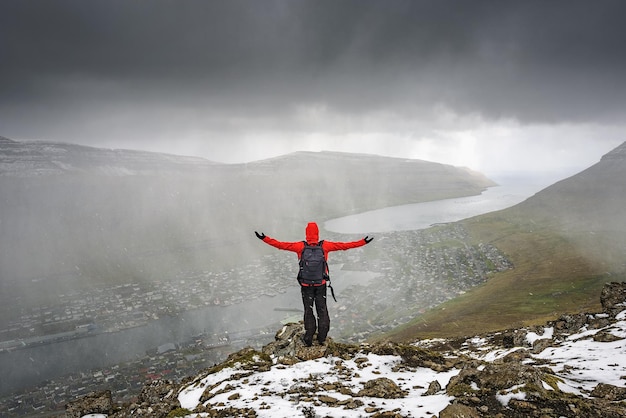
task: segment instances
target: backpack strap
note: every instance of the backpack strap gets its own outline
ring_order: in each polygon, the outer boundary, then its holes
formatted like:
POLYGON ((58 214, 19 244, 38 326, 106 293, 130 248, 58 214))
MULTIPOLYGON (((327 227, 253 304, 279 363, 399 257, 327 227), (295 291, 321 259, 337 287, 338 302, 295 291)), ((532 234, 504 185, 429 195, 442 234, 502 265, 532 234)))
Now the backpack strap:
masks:
POLYGON ((331 292, 331 294, 335 302, 337 302, 337 300, 335 296, 334 289, 332 288, 330 279, 327 280, 327 285, 331 292))
POLYGON ((323 246, 324 240, 320 240, 317 245, 321 247, 324 255, 324 263, 325 271, 324 275, 326 280, 329 281, 330 281, 329 272, 329 268, 328 263, 326 260, 326 255, 323 249, 323 246))
MULTIPOLYGON (((325 271, 326 269, 325 277, 326 283, 331 292, 331 295, 335 302, 337 302, 334 291, 333 286, 332 288, 329 272, 329 267, 327 261, 325 261, 325 271)), ((321 247, 324 241, 322 240, 323 241, 319 241, 318 245, 321 247)))

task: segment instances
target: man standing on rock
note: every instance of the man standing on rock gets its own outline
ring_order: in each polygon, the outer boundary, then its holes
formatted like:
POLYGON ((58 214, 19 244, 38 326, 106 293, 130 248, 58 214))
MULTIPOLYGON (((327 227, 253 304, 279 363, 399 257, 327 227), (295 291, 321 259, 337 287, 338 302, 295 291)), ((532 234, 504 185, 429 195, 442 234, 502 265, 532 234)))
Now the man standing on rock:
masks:
POLYGON ((298 281, 301 286, 301 291, 304 308, 304 322, 305 332, 303 340, 307 346, 311 346, 317 328, 317 340, 321 345, 325 342, 330 326, 330 319, 326 305, 327 281, 329 280, 327 263, 328 253, 332 251, 343 250, 364 246, 374 239, 367 236, 360 240, 352 242, 336 242, 319 240, 319 230, 316 223, 312 222, 307 225, 305 231, 306 241, 288 242, 282 242, 255 231, 256 236, 267 244, 279 249, 295 252, 298 256, 300 267, 298 275, 298 281), (314 304, 317 312, 317 322, 313 310, 314 304))

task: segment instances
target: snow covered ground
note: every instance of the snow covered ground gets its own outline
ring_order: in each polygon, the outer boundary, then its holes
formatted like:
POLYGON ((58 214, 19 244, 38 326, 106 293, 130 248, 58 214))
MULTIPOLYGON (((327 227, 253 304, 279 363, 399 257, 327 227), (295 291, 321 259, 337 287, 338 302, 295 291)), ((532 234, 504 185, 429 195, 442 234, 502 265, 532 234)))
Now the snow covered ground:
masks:
MULTIPOLYGON (((208 401, 213 407, 253 408, 259 417, 273 417, 313 416, 311 411, 319 416, 348 417, 363 417, 379 411, 395 411, 407 417, 437 416, 454 398, 445 394, 445 386, 460 370, 437 372, 429 368, 410 368, 403 365, 400 357, 359 353, 351 361, 332 356, 298 363, 292 366, 274 365, 270 371, 251 374, 235 366, 207 376, 194 384, 183 388, 178 397, 181 407, 193 410, 199 405, 202 394, 206 391, 212 395, 208 401), (390 379, 406 394, 402 398, 391 399, 356 396, 366 382, 383 377, 390 379), (436 380, 443 389, 431 395, 424 396, 430 384, 436 380)), ((561 391, 585 397, 601 382, 624 388, 626 372, 626 311, 622 311, 615 323, 603 328, 590 330, 583 329, 561 341, 554 340, 552 345, 527 359, 528 363, 544 361, 562 381, 557 384, 561 391), (599 333, 610 334, 619 339, 607 342, 596 341, 593 337, 599 333)), ((486 362, 493 362, 520 348, 505 349, 491 346, 480 338, 473 338, 462 353, 486 362)), ((526 395, 515 386, 497 396, 504 406, 513 398, 523 399, 526 395)), ((527 340, 531 345, 536 339, 554 339, 553 329, 547 327, 542 334, 528 333, 527 340)), ((546 389, 550 389, 550 384, 544 383, 546 389)))
POLYGON ((365 413, 372 413, 379 410, 395 410, 405 416, 420 416, 438 414, 453 399, 442 393, 430 396, 422 396, 432 381, 437 380, 443 388, 452 376, 458 373, 458 370, 439 373, 427 368, 409 369, 395 367, 401 364, 401 358, 397 356, 382 356, 370 354, 353 360, 345 361, 336 357, 329 357, 298 363, 290 367, 276 366, 269 371, 242 378, 233 377, 241 371, 230 368, 208 376, 199 385, 188 387, 178 396, 182 407, 192 410, 199 404, 200 397, 207 387, 211 387, 211 393, 220 393, 209 400, 213 404, 223 404, 231 407, 255 409, 259 417, 290 417, 303 415, 303 408, 312 407, 319 416, 361 417, 365 413), (342 404, 348 404, 354 397, 337 388, 347 388, 356 393, 363 388, 363 383, 381 377, 385 377, 394 381, 400 388, 408 393, 404 398, 388 399, 369 397, 358 397, 363 404, 354 409, 342 409, 342 404), (301 392, 301 386, 327 387, 328 390, 312 392, 311 400, 305 400, 300 396, 292 396, 288 392, 301 392))

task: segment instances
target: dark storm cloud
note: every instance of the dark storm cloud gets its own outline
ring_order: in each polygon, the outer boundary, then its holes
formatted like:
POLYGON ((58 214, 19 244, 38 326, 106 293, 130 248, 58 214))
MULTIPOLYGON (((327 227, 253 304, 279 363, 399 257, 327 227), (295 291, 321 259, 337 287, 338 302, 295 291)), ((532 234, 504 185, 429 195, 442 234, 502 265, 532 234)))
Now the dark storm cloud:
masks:
POLYGON ((37 120, 60 120, 65 111, 111 113, 111 109, 138 108, 164 103, 178 109, 219 108, 222 113, 253 115, 286 115, 297 105, 321 104, 337 112, 353 114, 381 110, 421 112, 440 104, 459 113, 476 113, 488 118, 510 117, 526 122, 618 120, 624 115, 626 59, 626 26, 622 22, 626 9, 624 1, 369 1, 365 0, 343 1, 239 1, 9 1, 0 3, 0 108, 4 125, 14 126, 29 113, 37 120))

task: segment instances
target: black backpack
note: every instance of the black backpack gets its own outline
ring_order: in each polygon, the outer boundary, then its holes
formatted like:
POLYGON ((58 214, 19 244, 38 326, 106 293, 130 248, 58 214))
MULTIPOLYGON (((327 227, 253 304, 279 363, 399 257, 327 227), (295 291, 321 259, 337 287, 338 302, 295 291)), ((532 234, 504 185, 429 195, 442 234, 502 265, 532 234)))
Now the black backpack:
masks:
POLYGON ((299 263, 300 268, 298 278, 300 282, 309 285, 321 285, 324 279, 328 278, 327 273, 327 265, 322 245, 324 241, 320 241, 317 245, 310 245, 304 241, 304 248, 301 255, 299 263))

